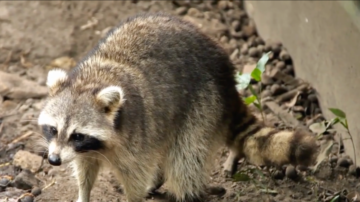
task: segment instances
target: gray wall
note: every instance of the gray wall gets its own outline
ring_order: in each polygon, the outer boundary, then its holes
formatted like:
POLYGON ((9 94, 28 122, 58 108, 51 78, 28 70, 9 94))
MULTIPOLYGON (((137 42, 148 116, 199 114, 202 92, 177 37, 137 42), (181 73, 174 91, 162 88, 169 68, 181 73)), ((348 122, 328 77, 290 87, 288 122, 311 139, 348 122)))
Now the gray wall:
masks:
MULTIPOLYGON (((347 114, 350 128, 355 140, 355 147, 357 147, 357 164, 360 165, 360 126, 359 122, 360 102, 360 19, 359 5, 351 1, 248 1, 244 0, 244 4, 248 13, 254 20, 259 33, 265 40, 270 39, 282 42, 284 46, 288 49, 294 61, 295 71, 297 76, 312 83, 320 95, 319 99, 321 104, 322 109, 327 119, 334 117, 326 110, 330 107, 335 107, 344 110, 347 114)), ((353 148, 349 139, 344 142, 347 153, 353 158, 353 148)))

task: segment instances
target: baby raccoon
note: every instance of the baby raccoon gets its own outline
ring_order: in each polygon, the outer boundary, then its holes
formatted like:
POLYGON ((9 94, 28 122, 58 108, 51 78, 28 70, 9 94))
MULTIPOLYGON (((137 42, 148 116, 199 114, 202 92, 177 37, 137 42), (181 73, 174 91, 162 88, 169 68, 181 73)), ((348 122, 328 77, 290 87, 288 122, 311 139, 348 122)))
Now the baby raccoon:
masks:
POLYGON ((71 162, 78 184, 78 202, 88 202, 93 185, 100 169, 105 166, 110 168, 124 187, 127 202, 144 202, 149 190, 156 185, 161 186, 161 178, 166 183, 168 191, 177 202, 202 201, 209 178, 208 174, 218 148, 224 145, 230 148, 230 155, 224 166, 225 171, 233 172, 233 168, 239 158, 246 157, 250 162, 270 164, 293 162, 299 163, 303 159, 311 159, 315 149, 313 137, 305 133, 281 132, 261 125, 243 103, 237 92, 234 76, 235 70, 226 53, 221 47, 192 24, 170 15, 158 14, 144 14, 129 18, 116 27, 72 70, 67 73, 59 69, 49 71, 47 79, 49 96, 38 118, 38 123, 48 141, 48 162, 55 166, 71 162))

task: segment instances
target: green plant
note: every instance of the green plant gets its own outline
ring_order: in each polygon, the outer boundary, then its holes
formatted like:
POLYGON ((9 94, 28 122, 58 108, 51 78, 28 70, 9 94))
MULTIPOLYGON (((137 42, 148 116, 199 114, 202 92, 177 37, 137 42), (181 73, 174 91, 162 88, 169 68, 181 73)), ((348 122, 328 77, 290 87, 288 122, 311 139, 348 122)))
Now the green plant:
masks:
POLYGON ((262 74, 265 70, 265 66, 269 59, 270 52, 264 54, 262 54, 264 55, 260 58, 252 72, 250 73, 241 74, 240 72, 236 74, 236 79, 238 83, 237 87, 236 85, 237 90, 242 90, 248 88, 252 94, 252 95, 249 96, 244 98, 243 99, 246 105, 254 104, 260 111, 263 119, 265 122, 265 118, 261 102, 261 86, 262 88, 261 82, 262 74), (252 78, 258 82, 259 82, 259 92, 256 92, 252 86, 250 84, 251 78, 252 78))
MULTIPOLYGON (((339 109, 335 108, 329 108, 329 109, 335 116, 336 117, 328 121, 324 121, 317 123, 315 123, 309 126, 309 129, 316 133, 317 133, 317 137, 320 138, 325 132, 330 130, 329 128, 339 123, 345 128, 348 134, 352 144, 354 152, 354 161, 356 166, 356 156, 355 147, 352 135, 349 129, 349 127, 348 122, 346 117, 346 113, 339 109)), ((329 142, 329 145, 324 150, 324 154, 328 154, 330 151, 333 144, 329 142)), ((322 161, 325 157, 326 156, 322 156, 322 161)), ((316 165, 314 170, 316 170, 317 166, 316 165)), ((341 140, 345 140, 347 139, 343 139, 341 140)), ((319 161, 317 165, 320 163, 319 161)))
POLYGON ((356 161, 356 155, 354 142, 353 137, 350 131, 346 115, 346 113, 339 109, 335 108, 329 108, 329 109, 336 117, 331 120, 332 125, 334 125, 340 123, 346 130, 349 136, 349 138, 352 144, 353 148, 354 156, 354 160, 355 166, 357 166, 356 161))

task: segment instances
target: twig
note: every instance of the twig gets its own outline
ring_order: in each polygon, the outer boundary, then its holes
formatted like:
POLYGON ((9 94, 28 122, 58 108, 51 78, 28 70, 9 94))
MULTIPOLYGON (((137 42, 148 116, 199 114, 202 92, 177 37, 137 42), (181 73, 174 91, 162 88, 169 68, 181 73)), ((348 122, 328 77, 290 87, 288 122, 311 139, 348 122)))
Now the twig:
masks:
POLYGON ((33 136, 33 132, 32 131, 28 131, 28 132, 14 139, 10 144, 13 144, 18 142, 31 136, 32 134, 33 136))
POLYGON ((0 164, 0 168, 3 167, 11 165, 11 162, 7 162, 7 163, 0 164))
POLYGON ((287 92, 283 94, 282 94, 275 99, 275 100, 277 103, 281 103, 285 101, 287 101, 294 97, 299 91, 302 91, 309 87, 310 86, 306 83, 304 84, 303 84, 294 89, 287 92))
POLYGON ((51 183, 42 188, 42 192, 43 191, 48 188, 52 186, 56 183, 55 179, 53 179, 51 183))

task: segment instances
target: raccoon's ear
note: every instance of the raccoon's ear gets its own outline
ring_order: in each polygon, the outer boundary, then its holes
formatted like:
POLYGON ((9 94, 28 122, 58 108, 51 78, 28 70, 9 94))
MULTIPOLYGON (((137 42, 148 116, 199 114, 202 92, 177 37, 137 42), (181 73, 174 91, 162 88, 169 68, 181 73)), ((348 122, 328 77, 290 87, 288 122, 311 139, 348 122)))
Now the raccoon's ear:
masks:
POLYGON ((53 69, 48 72, 46 84, 50 91, 50 95, 54 95, 59 88, 61 84, 65 82, 68 78, 67 74, 64 70, 58 69, 53 69))
POLYGON ((96 97, 96 101, 101 105, 107 113, 117 111, 118 108, 122 105, 125 100, 124 98, 124 94, 122 88, 118 86, 108 86, 97 93, 96 97))

